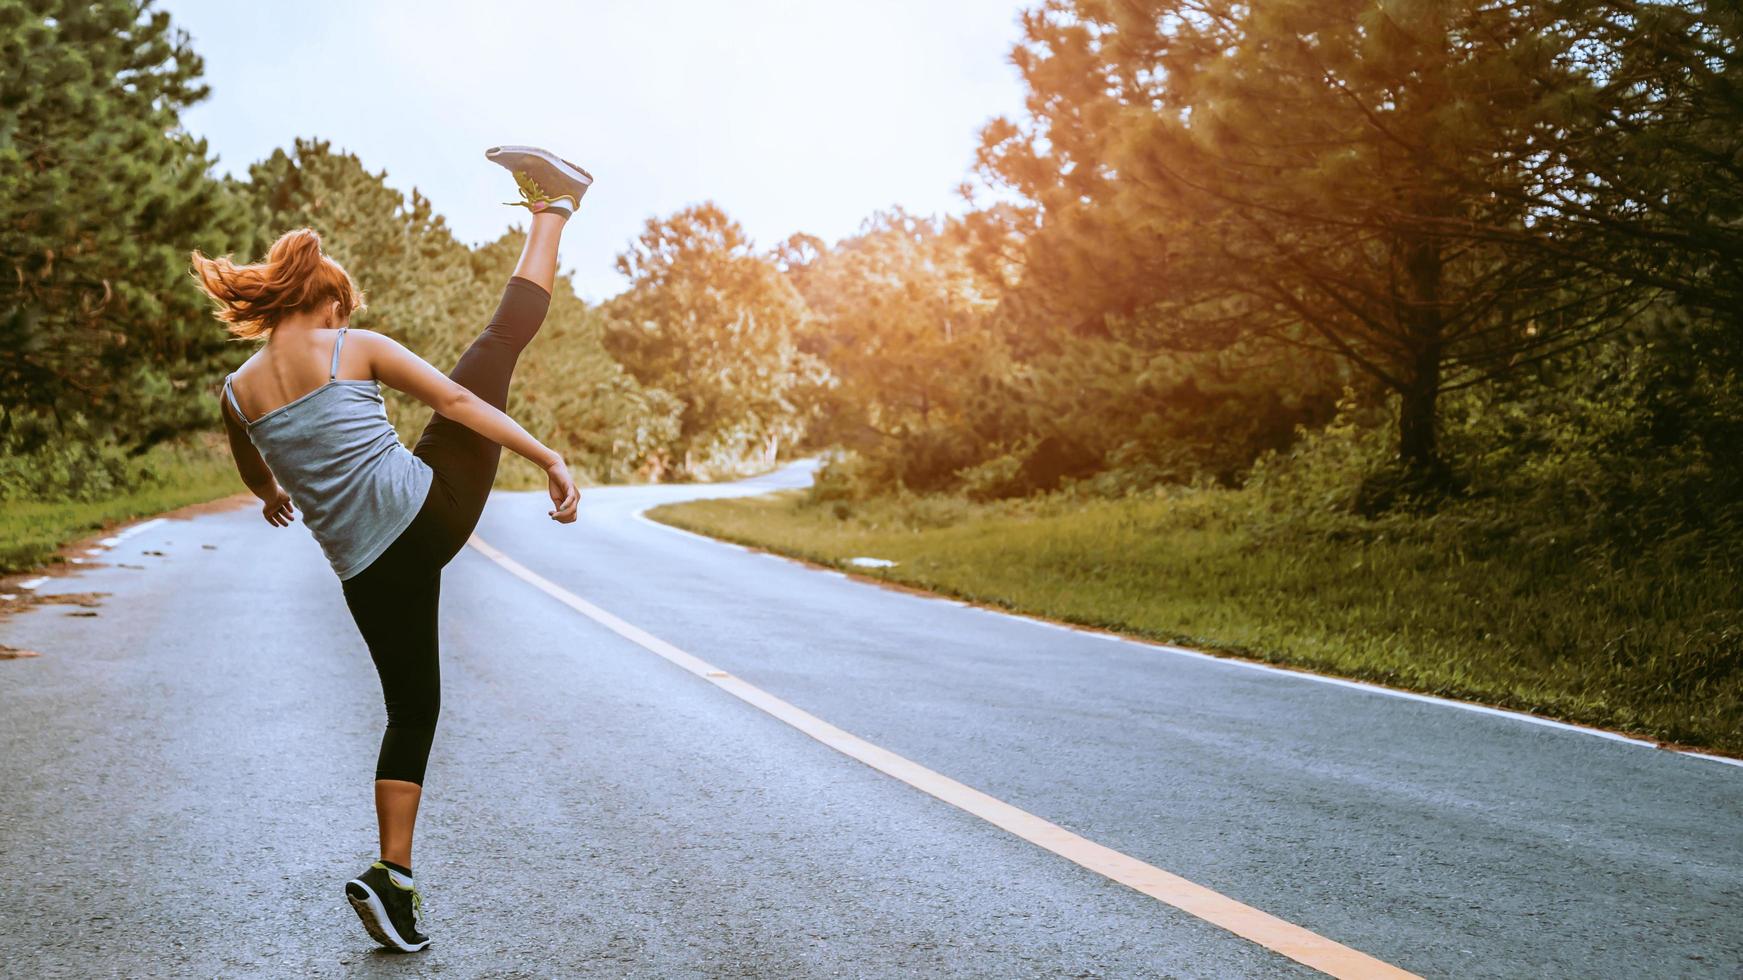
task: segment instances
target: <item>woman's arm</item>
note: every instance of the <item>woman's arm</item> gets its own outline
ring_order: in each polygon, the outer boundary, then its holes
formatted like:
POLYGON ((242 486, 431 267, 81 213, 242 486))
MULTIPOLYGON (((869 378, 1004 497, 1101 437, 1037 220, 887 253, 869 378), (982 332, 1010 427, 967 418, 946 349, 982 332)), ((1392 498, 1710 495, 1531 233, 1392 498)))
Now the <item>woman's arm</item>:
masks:
POLYGON ((548 513, 562 523, 573 522, 579 494, 569 476, 563 457, 540 442, 508 415, 488 403, 391 338, 371 331, 352 329, 353 343, 361 339, 368 355, 371 372, 380 381, 423 402, 444 417, 456 421, 533 462, 547 473, 555 510, 548 513))
POLYGON ((237 418, 221 388, 218 395, 230 448, 240 476, 251 492, 263 501, 263 515, 268 522, 280 527, 286 526, 294 520, 293 511, 290 500, 248 437, 242 422, 237 418))

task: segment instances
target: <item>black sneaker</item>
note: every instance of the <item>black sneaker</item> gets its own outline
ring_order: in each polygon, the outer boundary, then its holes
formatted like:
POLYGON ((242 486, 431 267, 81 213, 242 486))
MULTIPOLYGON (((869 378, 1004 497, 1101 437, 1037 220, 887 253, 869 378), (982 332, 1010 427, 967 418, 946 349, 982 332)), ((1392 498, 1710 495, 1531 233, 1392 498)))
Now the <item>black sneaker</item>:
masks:
POLYGON ((498 146, 486 149, 486 158, 503 166, 514 174, 524 201, 508 203, 531 207, 535 203, 560 201, 567 198, 572 209, 578 209, 580 202, 594 178, 584 169, 543 149, 529 146, 498 146))
POLYGON ((356 911, 369 934, 384 946, 406 952, 420 951, 429 944, 429 937, 422 932, 423 921, 421 895, 415 888, 402 886, 394 881, 389 869, 378 860, 358 877, 345 884, 346 899, 356 911))

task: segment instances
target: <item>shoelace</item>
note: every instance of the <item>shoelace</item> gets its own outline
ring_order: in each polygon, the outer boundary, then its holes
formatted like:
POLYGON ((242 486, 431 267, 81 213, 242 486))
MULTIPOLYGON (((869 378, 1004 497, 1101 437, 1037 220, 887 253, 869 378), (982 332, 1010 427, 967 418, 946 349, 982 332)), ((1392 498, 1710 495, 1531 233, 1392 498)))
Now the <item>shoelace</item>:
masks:
POLYGON ((518 190, 523 200, 514 202, 502 202, 506 205, 528 207, 540 203, 551 203, 571 200, 568 195, 561 197, 552 197, 535 181, 523 171, 514 171, 513 175, 516 181, 518 190))
POLYGON ((380 862, 376 862, 372 867, 380 868, 387 872, 389 883, 397 889, 410 891, 412 908, 415 926, 421 931, 423 926, 422 895, 420 891, 414 886, 409 889, 402 888, 394 878, 393 872, 380 862))

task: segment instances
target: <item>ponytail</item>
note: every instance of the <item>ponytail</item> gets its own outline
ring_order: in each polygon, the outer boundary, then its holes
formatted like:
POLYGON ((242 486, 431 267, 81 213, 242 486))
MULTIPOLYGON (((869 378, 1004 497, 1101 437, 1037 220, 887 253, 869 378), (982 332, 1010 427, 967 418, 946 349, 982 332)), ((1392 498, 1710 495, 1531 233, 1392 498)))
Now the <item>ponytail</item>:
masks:
POLYGON ((209 258, 196 249, 191 253, 192 274, 204 292, 218 304, 213 314, 240 338, 255 338, 270 331, 285 315, 317 310, 337 300, 342 318, 364 309, 364 297, 343 267, 322 252, 320 236, 312 229, 303 228, 284 233, 271 247, 264 263, 238 264, 231 257, 209 258))

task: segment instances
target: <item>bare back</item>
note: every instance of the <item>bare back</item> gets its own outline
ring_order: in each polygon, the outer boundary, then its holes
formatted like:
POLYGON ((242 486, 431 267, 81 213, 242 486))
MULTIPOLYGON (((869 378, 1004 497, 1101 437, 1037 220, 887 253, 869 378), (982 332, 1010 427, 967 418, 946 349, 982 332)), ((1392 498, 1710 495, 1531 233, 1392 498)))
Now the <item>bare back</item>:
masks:
MULTIPOLYGON (((286 331, 278 331, 235 372, 231 387, 247 418, 257 419, 317 390, 329 381, 333 350, 339 334, 339 328, 302 327, 286 331)), ((339 379, 371 380, 372 376, 367 352, 355 349, 357 345, 348 343, 341 348, 337 375, 339 379)))

